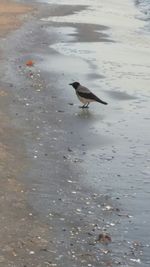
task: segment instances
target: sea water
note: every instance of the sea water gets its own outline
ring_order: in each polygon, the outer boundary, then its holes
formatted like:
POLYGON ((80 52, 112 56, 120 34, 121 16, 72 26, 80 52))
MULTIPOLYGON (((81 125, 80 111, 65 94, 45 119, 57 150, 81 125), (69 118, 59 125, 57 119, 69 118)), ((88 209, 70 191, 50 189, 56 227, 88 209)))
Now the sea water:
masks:
MULTIPOLYGON (((44 18, 44 20, 60 23, 71 24, 77 32, 76 24, 84 24, 103 25, 108 27, 107 33, 113 41, 112 43, 108 42, 82 42, 78 41, 72 42, 55 43, 51 48, 52 48, 61 54, 68 57, 77 57, 95 65, 96 66, 95 70, 96 74, 102 75, 106 77, 106 79, 100 81, 102 88, 108 89, 111 88, 117 88, 128 93, 134 94, 140 91, 148 93, 147 89, 150 82, 149 78, 150 34, 144 33, 146 22, 142 19, 143 13, 146 7, 142 1, 140 2, 128 0, 124 1, 116 0, 93 0, 95 1, 87 0, 78 0, 74 3, 77 5, 85 5, 86 8, 78 12, 65 16, 56 16, 44 18)), ((73 5, 74 2, 70 0, 61 0, 58 5, 73 5)), ((94 86, 99 88, 99 81, 94 80, 94 86)), ((56 4, 56 1, 52 0, 47 0, 51 4, 56 4)), ((77 79, 78 73, 74 76, 73 79, 77 79)), ((87 76, 81 79, 87 81, 87 76)))
POLYGON ((148 0, 135 0, 135 5, 137 6, 141 13, 138 18, 141 20, 145 21, 146 22, 143 29, 144 30, 149 34, 150 32, 150 1, 148 0))

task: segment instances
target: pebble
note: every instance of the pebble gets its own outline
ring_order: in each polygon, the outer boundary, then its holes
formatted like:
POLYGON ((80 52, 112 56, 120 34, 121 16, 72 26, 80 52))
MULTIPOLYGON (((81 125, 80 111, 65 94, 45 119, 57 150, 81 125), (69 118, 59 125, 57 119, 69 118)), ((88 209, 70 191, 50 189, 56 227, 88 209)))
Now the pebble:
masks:
POLYGON ((130 261, 138 263, 141 263, 141 260, 139 259, 130 259, 130 261))
POLYGON ((76 209, 77 212, 81 212, 81 209, 77 208, 79 209, 76 209))
POLYGON ((106 244, 110 243, 112 240, 110 235, 106 233, 102 233, 100 234, 99 235, 97 241, 101 243, 106 244))
POLYGON ((34 255, 36 253, 34 251, 30 251, 29 253, 30 255, 34 255))

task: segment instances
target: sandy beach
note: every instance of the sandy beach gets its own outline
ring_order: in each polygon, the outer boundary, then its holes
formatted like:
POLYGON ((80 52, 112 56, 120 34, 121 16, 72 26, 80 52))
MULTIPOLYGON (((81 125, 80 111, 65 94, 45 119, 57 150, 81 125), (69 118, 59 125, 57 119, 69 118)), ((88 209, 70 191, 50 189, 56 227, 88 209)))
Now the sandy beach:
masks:
POLYGON ((9 61, 10 57, 13 58, 13 52, 8 51, 4 44, 8 42, 7 37, 15 30, 19 29, 27 19, 31 19, 32 15, 36 13, 35 7, 21 4, 11 1, 0 1, 0 35, 1 39, 0 58, 0 75, 1 79, 0 86, 0 122, 1 126, 0 131, 0 168, 1 172, 0 185, 0 198, 1 202, 0 209, 1 216, 0 223, 0 237, 1 241, 0 248, 0 266, 27 266, 25 263, 28 262, 28 266, 38 266, 40 260, 32 260, 32 257, 28 256, 36 248, 38 251, 47 244, 47 238, 49 231, 47 225, 40 223, 37 219, 33 217, 32 210, 27 203, 27 189, 20 180, 20 176, 23 176, 23 171, 28 165, 25 154, 25 145, 20 136, 22 136, 22 130, 14 126, 11 119, 11 110, 10 106, 13 101, 15 103, 16 96, 13 91, 14 88, 10 81, 9 76, 7 82, 2 81, 5 76, 5 72, 7 69, 7 60, 9 61))
POLYGON ((150 174, 149 109, 149 93, 150 75, 149 55, 150 35, 145 30, 145 21, 140 19, 142 13, 132 1, 127 0, 122 3, 117 0, 109 1, 78 1, 74 5, 68 0, 61 0, 58 6, 53 0, 41 1, 0 2, 0 35, 1 39, 0 52, 1 57, 0 72, 1 81, 0 86, 0 116, 1 126, 0 133, 1 137, 0 148, 1 170, 0 190, 1 206, 0 235, 1 241, 0 266, 31 267, 46 267, 50 266, 71 267, 121 266, 126 267, 139 266, 144 267, 149 266, 150 261, 149 250, 150 243, 149 232, 149 178, 150 174), (108 106, 103 106, 99 104, 92 104, 88 110, 79 110, 79 103, 73 90, 68 84, 76 80, 89 87, 101 98, 108 102, 108 106), (102 243, 98 236, 103 233, 107 233, 112 238, 109 244, 102 243), (26 66, 29 61, 33 62, 33 66, 26 66))
POLYGON ((9 32, 13 30, 18 28, 21 24, 21 17, 27 13, 33 9, 29 6, 21 4, 7 0, 1 0, 0 3, 0 36, 5 35, 9 32))

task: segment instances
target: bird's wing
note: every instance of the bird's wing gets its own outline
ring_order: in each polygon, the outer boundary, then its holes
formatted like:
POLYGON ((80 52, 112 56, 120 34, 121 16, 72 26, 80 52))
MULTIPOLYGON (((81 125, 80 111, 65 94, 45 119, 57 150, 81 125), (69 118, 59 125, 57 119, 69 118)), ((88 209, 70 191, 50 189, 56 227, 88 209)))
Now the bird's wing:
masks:
POLYGON ((91 93, 91 92, 88 88, 81 85, 79 85, 77 89, 77 92, 81 93, 79 92, 84 93, 91 93))
POLYGON ((93 100, 98 101, 100 100, 97 96, 92 93, 89 89, 85 87, 80 85, 77 89, 77 92, 79 96, 84 98, 93 100))
POLYGON ((99 102, 100 102, 100 99, 95 95, 91 92, 87 93, 85 92, 78 92, 80 91, 77 92, 79 96, 85 98, 86 99, 93 100, 99 102))
POLYGON ((92 93, 89 89, 81 85, 80 84, 76 90, 76 92, 79 96, 88 100, 93 100, 105 105, 107 105, 107 102, 105 102, 92 93))

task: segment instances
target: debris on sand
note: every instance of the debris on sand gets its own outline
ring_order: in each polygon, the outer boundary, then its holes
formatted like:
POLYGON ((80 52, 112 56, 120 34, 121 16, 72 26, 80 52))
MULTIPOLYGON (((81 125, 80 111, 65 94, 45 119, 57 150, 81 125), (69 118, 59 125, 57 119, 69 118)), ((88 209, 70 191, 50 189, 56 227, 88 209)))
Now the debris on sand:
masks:
POLYGON ((34 63, 32 60, 28 60, 27 62, 26 60, 26 66, 31 67, 35 64, 34 63))
POLYGON ((111 236, 107 233, 101 233, 100 235, 99 233, 98 239, 96 241, 107 245, 108 244, 112 242, 111 236))

